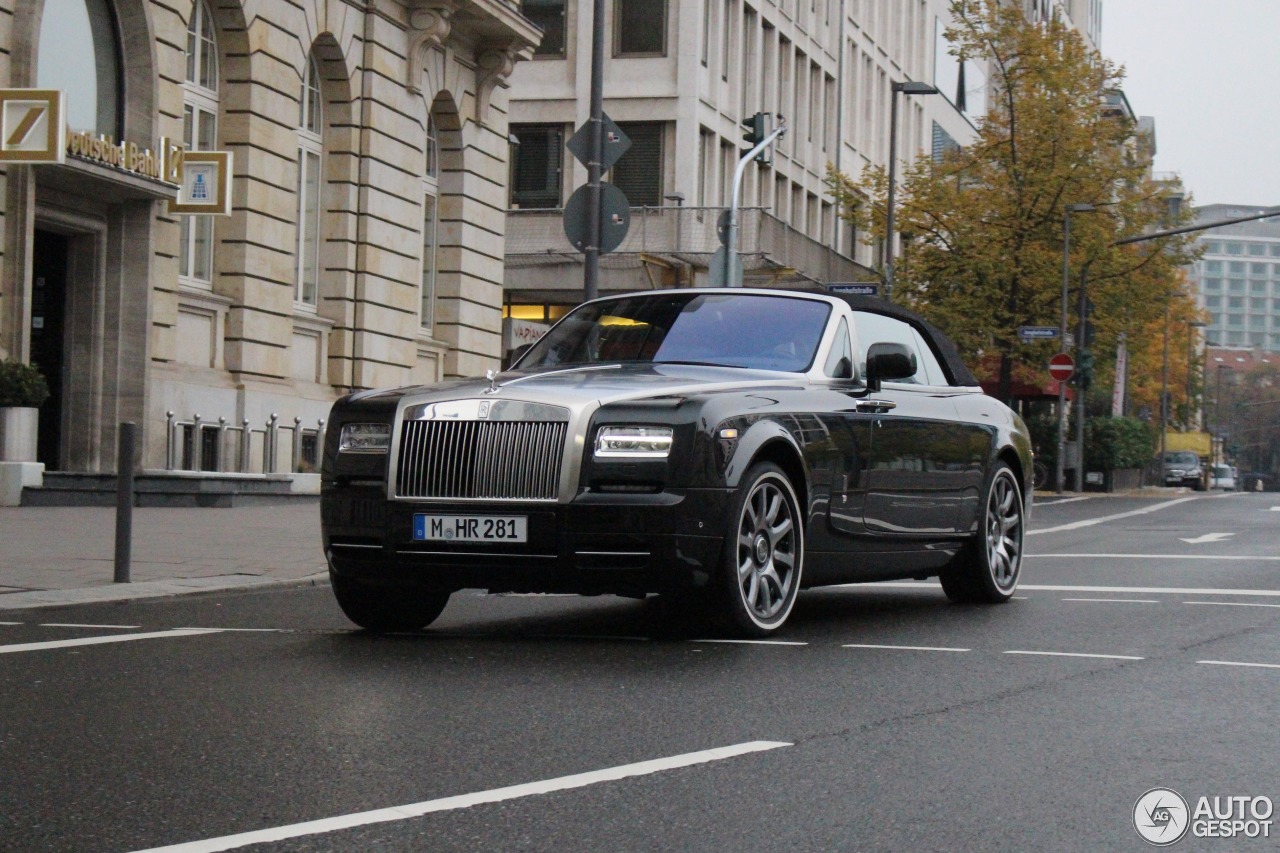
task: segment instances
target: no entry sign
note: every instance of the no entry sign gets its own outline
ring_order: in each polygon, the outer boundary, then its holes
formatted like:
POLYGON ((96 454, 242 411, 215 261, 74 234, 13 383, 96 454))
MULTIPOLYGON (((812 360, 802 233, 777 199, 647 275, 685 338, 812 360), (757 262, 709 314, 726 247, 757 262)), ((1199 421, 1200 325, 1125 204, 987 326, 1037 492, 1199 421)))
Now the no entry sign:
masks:
POLYGON ((1061 381, 1065 381, 1070 379, 1074 372, 1074 362, 1071 356, 1066 353, 1058 353, 1051 357, 1049 364, 1049 371, 1053 379, 1061 381))

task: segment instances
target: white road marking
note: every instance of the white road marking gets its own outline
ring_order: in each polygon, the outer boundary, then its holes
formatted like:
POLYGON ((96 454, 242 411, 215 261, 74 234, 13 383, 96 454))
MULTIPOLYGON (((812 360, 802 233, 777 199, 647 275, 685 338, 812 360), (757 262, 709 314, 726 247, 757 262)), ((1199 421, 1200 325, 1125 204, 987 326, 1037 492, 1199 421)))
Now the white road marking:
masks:
POLYGON ((1202 544, 1223 541, 1230 537, 1235 535, 1234 532, 1211 532, 1192 538, 1180 538, 1180 541, 1190 544, 1202 544))
POLYGON ((1003 654, 1013 655, 1052 656, 1062 657, 1085 658, 1111 659, 1122 660, 1142 660, 1145 658, 1134 656, 1102 654, 1077 653, 1042 651, 1019 650, 1008 650, 1003 654))
POLYGON ((1192 496, 1168 501, 1139 509, 1121 513, 1073 522, 1052 527, 1028 531, 1023 535, 1028 536, 1078 529, 1103 523, 1153 512, 1196 499, 1192 496))
POLYGON ((81 638, 56 641, 6 645, 0 646, 0 654, 114 643, 147 639, 180 637, 221 632, 220 629, 179 629, 165 631, 134 634, 81 638))
POLYGON ((118 625, 96 624, 56 623, 40 623, 40 627, 80 628, 107 629, 126 629, 135 630, 143 627, 138 625, 118 625))
POLYGON ((968 648, 915 646, 899 645, 855 644, 844 644, 843 648, 882 649, 920 651, 953 652, 967 652, 972 650, 968 648))
MULTIPOLYGON (((1106 586, 1044 585, 1027 584, 1018 586, 1019 591, 1028 591, 1096 593, 1198 595, 1269 597, 1280 597, 1280 590, 1195 588, 1133 587, 1106 586)), ((863 588, 869 590, 880 591, 897 588, 941 590, 937 582, 894 581, 863 584, 847 584, 831 588, 852 589, 863 588)))
POLYGON ((1091 496, 1084 496, 1061 499, 1038 499, 1034 502, 1037 507, 1060 505, 1078 501, 1091 500, 1091 496))
POLYGON ((716 761, 793 745, 787 742, 755 741, 550 779, 473 793, 430 800, 417 803, 362 812, 215 838, 149 849, 137 853, 211 853, 253 845, 349 829, 356 827, 419 817, 427 814, 572 789, 716 761))
POLYGON ((725 639, 703 639, 691 640, 688 642, 697 643, 745 644, 788 646, 808 646, 807 642, 772 640, 730 639, 725 639))
POLYGON ((1280 604, 1251 603, 1243 602, 1225 602, 1203 601, 1186 601, 1182 604, 1193 605, 1204 605, 1227 606, 1244 607, 1267 608, 1280 608, 1280 604))
POLYGON ((1153 560, 1191 560, 1214 561, 1280 561, 1280 556, 1265 555, 1253 556, 1232 555, 1182 554, 1110 554, 1088 553, 1073 554, 1063 553, 1048 553, 1044 554, 1026 554, 1023 559, 1040 558, 1073 559, 1130 559, 1153 560))
POLYGON ((1206 660, 1196 661, 1201 664, 1259 668, 1280 669, 1280 664, 1270 664, 1226 661, 1206 660))
POLYGON ((10 622, 6 621, 4 622, 0 622, 0 625, 13 626, 17 626, 25 623, 20 622, 10 622))
POLYGON ((1129 603, 1160 603, 1156 600, 1144 599, 1095 598, 1063 598, 1062 601, 1083 602, 1129 603))

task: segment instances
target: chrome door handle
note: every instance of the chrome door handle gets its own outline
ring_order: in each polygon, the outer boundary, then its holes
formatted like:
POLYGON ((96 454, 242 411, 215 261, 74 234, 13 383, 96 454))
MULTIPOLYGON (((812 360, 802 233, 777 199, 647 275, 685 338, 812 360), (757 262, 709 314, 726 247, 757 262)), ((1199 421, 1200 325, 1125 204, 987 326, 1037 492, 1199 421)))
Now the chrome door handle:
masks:
POLYGON ((883 413, 896 408, 896 403, 888 400, 877 400, 868 399, 856 402, 856 411, 861 412, 883 413))

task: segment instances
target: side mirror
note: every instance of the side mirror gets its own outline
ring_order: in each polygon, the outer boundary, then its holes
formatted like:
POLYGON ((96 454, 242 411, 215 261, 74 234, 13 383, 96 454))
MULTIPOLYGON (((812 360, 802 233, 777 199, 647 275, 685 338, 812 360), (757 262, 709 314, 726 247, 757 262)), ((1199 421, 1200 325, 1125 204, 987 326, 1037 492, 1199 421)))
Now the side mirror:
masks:
POLYGON ((870 392, 879 391, 882 382, 904 379, 914 376, 917 371, 917 363, 915 353, 904 344, 883 342, 871 344, 868 350, 865 381, 870 392))

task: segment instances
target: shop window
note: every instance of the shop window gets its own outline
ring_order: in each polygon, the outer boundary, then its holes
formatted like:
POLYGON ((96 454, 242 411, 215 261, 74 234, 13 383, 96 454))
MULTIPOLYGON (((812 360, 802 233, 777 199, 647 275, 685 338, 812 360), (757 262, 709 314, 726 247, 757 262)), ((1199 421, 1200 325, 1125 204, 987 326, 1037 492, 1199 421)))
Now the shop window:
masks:
MULTIPOLYGON (((212 20, 206 3, 200 0, 195 4, 188 26, 186 52, 186 74, 183 86, 184 110, 183 140, 187 150, 208 150, 216 148, 216 128, 219 109, 217 51, 212 20)), ((181 217, 179 272, 182 283, 207 289, 212 287, 214 217, 189 215, 181 217)))
POLYGON ((645 122, 641 123, 620 123, 619 126, 631 141, 631 146, 611 170, 611 182, 626 194, 630 206, 662 206, 663 182, 663 138, 664 124, 660 122, 645 122))
POLYGON ((564 58, 565 54, 565 31, 566 27, 565 14, 566 0, 523 0, 522 11, 527 18, 543 30, 543 39, 534 51, 534 57, 564 58))
POLYGON ((509 132, 519 142, 512 154, 511 204, 514 208, 558 208, 561 204, 561 175, 564 146, 563 125, 512 125, 509 132))
POLYGON ((108 0, 44 0, 37 57, 36 88, 65 90, 67 123, 71 130, 110 135, 118 141, 121 137, 121 74, 120 49, 115 18, 108 0))
POLYGON ((308 59, 301 92, 298 137, 297 220, 297 279, 295 300, 301 305, 314 308, 317 304, 319 268, 321 167, 323 148, 321 133, 323 119, 318 70, 313 57, 308 59))
MULTIPOLYGON (((614 56, 663 56, 666 52, 666 0, 615 0, 614 56)), ((728 28, 727 21, 722 23, 728 28)))

